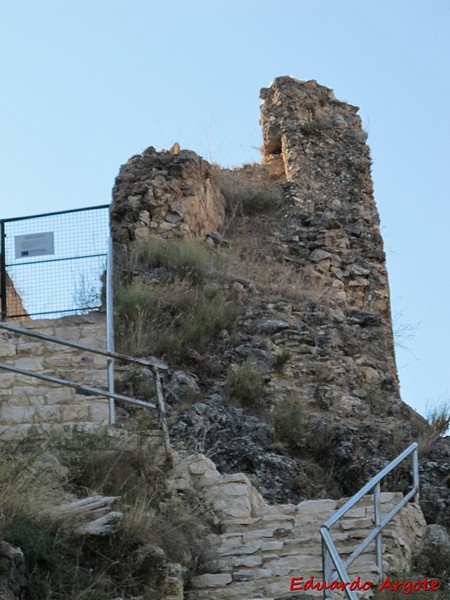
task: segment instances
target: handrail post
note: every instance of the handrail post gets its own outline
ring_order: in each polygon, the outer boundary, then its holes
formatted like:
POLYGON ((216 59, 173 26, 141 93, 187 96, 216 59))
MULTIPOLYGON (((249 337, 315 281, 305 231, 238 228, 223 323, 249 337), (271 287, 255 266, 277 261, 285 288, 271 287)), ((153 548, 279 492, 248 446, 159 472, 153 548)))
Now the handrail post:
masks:
POLYGON ((381 523, 381 485, 379 481, 375 486, 373 495, 374 503, 374 519, 375 527, 379 527, 381 529, 376 536, 375 540, 376 550, 376 561, 378 568, 380 581, 382 580, 383 574, 382 544, 381 523))
MULTIPOLYGON (((324 538, 322 538, 322 549, 323 571, 323 582, 330 584, 332 577, 332 563, 331 556, 324 538)), ((333 590, 324 589, 324 600, 333 600, 333 590)))
MULTIPOLYGON (((112 283, 113 277, 112 237, 109 237, 108 244, 107 264, 106 273, 106 315, 107 337, 107 352, 114 352, 114 338, 113 315, 113 287, 112 283)), ((112 394, 114 393, 114 358, 109 356, 107 360, 108 391, 112 394)), ((115 402, 113 397, 109 397, 109 425, 116 425, 115 402)))
POLYGON ((412 457, 413 479, 413 484, 416 490, 417 490, 414 496, 414 502, 419 503, 420 492, 419 491, 419 469, 418 452, 418 448, 416 447, 413 452, 412 457))
POLYGON ((160 375, 158 369, 155 368, 153 369, 154 377, 156 394, 160 412, 161 423, 161 427, 163 434, 163 441, 165 449, 166 457, 168 461, 172 461, 172 452, 168 427, 167 423, 165 406, 162 388, 160 375))
MULTIPOLYGON (((382 537, 382 530, 411 499, 419 500, 419 478, 418 443, 414 442, 385 467, 342 506, 321 526, 323 573, 325 581, 333 576, 334 567, 338 576, 344 581, 343 577, 348 577, 347 572, 348 567, 358 558, 371 543, 375 540, 376 560, 380 580, 383 576, 382 537), (345 561, 342 560, 331 538, 331 527, 337 523, 348 511, 368 493, 373 493, 374 511, 374 526, 370 532, 345 561), (381 481, 396 467, 412 453, 413 488, 383 517, 381 511, 381 481)), ((357 596, 354 591, 345 587, 345 591, 349 600, 356 600, 357 596)), ((326 590, 324 590, 324 598, 330 598, 326 590)))

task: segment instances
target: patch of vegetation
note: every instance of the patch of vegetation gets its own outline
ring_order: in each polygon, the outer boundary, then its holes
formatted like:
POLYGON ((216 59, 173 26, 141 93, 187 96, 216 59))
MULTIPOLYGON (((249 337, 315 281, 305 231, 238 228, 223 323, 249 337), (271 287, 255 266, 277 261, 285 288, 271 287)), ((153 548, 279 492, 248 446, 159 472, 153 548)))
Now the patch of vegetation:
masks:
POLYGON ((450 403, 448 398, 437 405, 427 408, 427 419, 428 423, 424 422, 418 429, 419 445, 419 453, 423 456, 430 452, 433 448, 438 440, 446 435, 450 433, 450 403))
POLYGON ((165 239, 157 236, 153 236, 138 241, 135 246, 132 259, 134 268, 142 272, 149 269, 162 267, 175 274, 182 280, 186 279, 198 283, 204 281, 208 272, 218 267, 222 256, 213 252, 200 241, 192 238, 179 238, 165 239))
POLYGON ((225 255, 195 239, 187 238, 166 240, 155 236, 137 241, 131 253, 129 268, 120 273, 115 291, 116 324, 115 328, 117 346, 122 352, 139 356, 152 354, 169 359, 172 364, 185 362, 196 351, 204 350, 223 329, 232 334, 239 312, 223 285, 228 260, 225 255))
POLYGON ((427 419, 431 427, 434 432, 438 437, 442 437, 448 433, 450 426, 450 401, 447 399, 442 401, 437 405, 427 410, 427 419))
POLYGON ((303 445, 307 423, 305 412, 297 397, 289 397, 277 403, 274 408, 271 414, 270 420, 274 430, 276 440, 281 443, 293 447, 303 445))
POLYGON ((254 407, 264 394, 264 379, 262 374, 252 360, 248 358, 243 364, 236 368, 229 368, 226 384, 226 390, 228 397, 232 400, 247 408, 254 407))
POLYGON ((147 355, 151 354, 170 357, 172 363, 176 360, 181 360, 189 355, 189 350, 201 350, 211 343, 220 331, 225 330, 232 333, 238 314, 236 306, 227 300, 223 291, 218 287, 207 286, 203 287, 187 285, 183 282, 164 285, 135 283, 117 290, 116 295, 116 327, 118 344, 121 351, 135 355, 147 355))
POLYGON ((288 349, 284 348, 275 355, 274 370, 281 374, 283 373, 287 364, 292 356, 291 352, 288 349))
POLYGON ((155 451, 144 444, 126 439, 97 434, 76 434, 44 441, 2 442, 0 457, 0 513, 2 517, 1 538, 20 547, 24 552, 27 579, 26 600, 109 600, 113 597, 143 595, 158 600, 163 592, 164 565, 166 560, 180 562, 189 568, 200 551, 207 523, 200 519, 199 500, 195 497, 184 498, 168 492, 164 483, 166 466, 155 451), (73 498, 73 492, 79 498, 100 494, 120 496, 118 509, 124 514, 113 533, 103 536, 83 535, 78 527, 86 520, 83 515, 62 515, 53 509, 73 498))
POLYGON ((226 210, 229 217, 246 216, 252 216, 260 213, 265 214, 275 211, 281 198, 281 190, 280 185, 272 181, 270 185, 267 174, 263 174, 259 165, 251 165, 241 169, 229 170, 225 169, 215 171, 214 175, 214 179, 224 196, 226 201, 226 210))

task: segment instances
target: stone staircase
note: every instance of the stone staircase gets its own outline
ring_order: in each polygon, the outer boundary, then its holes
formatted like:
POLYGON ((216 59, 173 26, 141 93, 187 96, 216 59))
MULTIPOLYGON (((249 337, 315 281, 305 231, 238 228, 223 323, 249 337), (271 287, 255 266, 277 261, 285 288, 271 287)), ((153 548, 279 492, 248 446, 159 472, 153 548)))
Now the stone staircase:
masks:
MULTIPOLYGON (((209 535, 204 562, 200 568, 202 572, 193 577, 190 590, 185 593, 186 600, 280 600, 285 597, 296 598, 290 590, 291 577, 314 577, 316 581, 323 581, 322 568, 320 526, 347 500, 310 500, 298 504, 268 505, 244 474, 219 474, 213 462, 202 455, 176 458, 174 476, 171 485, 174 490, 196 489, 215 515, 220 533, 209 535)), ((410 570, 412 555, 425 532, 425 522, 419 506, 409 503, 383 531, 384 557, 384 574, 392 576, 410 570)), ((373 526, 373 497, 367 495, 358 505, 351 509, 333 530, 333 538, 341 555, 347 558, 373 526)), ((348 575, 355 579, 360 576, 362 581, 379 582, 373 544, 349 567, 348 575)), ((398 500, 400 494, 382 493, 382 515, 387 514, 398 500)), ((307 592, 320 597, 322 592, 307 592)))

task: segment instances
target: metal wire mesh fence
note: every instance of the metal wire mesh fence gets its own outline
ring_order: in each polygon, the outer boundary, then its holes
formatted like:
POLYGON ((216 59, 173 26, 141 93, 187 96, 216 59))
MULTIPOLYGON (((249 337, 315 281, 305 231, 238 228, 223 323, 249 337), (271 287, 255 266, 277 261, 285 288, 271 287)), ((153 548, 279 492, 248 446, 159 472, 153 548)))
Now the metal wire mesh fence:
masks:
POLYGON ((2 320, 20 318, 57 318, 72 314, 81 314, 101 308, 103 280, 106 265, 109 231, 109 205, 11 219, 0 220, 1 251, 0 258, 0 287, 2 320))

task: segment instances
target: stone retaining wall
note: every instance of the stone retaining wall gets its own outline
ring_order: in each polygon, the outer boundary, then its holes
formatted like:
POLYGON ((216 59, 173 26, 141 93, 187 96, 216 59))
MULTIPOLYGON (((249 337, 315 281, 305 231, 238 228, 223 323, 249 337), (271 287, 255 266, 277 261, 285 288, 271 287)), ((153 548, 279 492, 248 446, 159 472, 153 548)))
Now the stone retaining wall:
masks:
MULTIPOLYGON (((201 455, 178 459, 172 484, 173 489, 180 490, 194 487, 213 510, 220 533, 209 536, 205 562, 202 566, 203 573, 194 577, 191 583, 192 589, 186 593, 187 600, 252 600, 257 598, 271 600, 288 595, 291 578, 303 576, 307 580, 311 575, 323 582, 322 568, 320 526, 347 500, 310 500, 298 504, 268 505, 243 473, 220 475, 213 462, 201 455)), ((384 573, 391 576, 400 575, 410 570, 412 557, 424 534, 426 525, 420 508, 414 504, 408 504, 383 532, 383 550, 384 573)), ((367 496, 346 515, 333 529, 333 538, 342 557, 347 558, 373 527, 373 497, 367 496)), ((374 543, 347 570, 352 580, 360 576, 362 581, 378 582, 374 543)), ((382 493, 382 516, 386 515, 401 498, 400 494, 382 493)))
MULTIPOLYGON (((4 439, 24 436, 31 430, 38 430, 54 428, 62 425, 69 426, 93 427, 106 423, 108 418, 108 402, 105 398, 81 395, 71 388, 57 386, 38 379, 13 373, 0 369, 0 436, 4 439)), ((97 355, 0 330, 0 361, 16 367, 66 379, 82 384, 98 387, 107 387, 106 358, 97 355)), ((101 348, 106 348, 106 328, 104 314, 91 314, 84 316, 76 316, 53 320, 29 320, 18 323, 14 323, 31 330, 101 348)))

